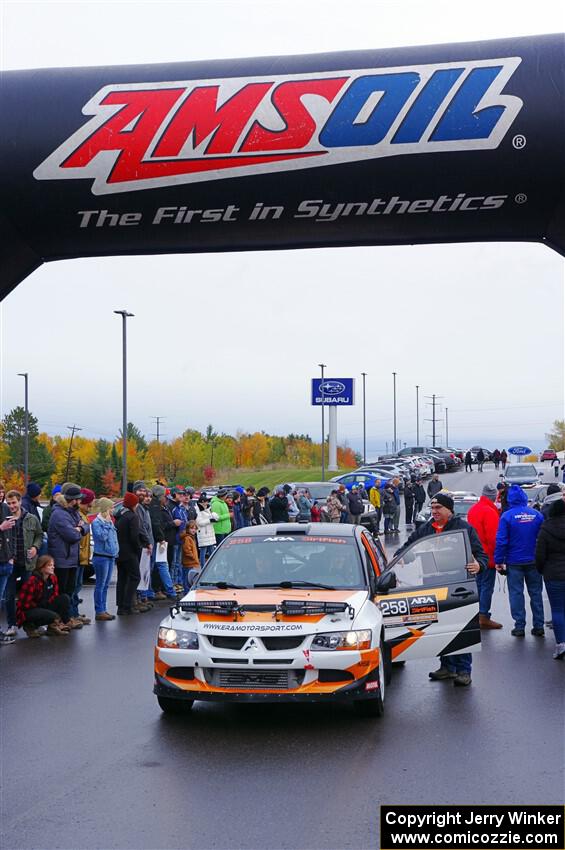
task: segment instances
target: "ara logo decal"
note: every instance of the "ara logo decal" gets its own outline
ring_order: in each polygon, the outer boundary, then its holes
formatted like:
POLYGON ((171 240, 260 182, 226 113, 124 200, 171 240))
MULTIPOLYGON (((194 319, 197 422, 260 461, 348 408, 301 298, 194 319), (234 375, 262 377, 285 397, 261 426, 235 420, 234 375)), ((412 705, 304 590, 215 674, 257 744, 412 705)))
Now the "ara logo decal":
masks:
POLYGON ((106 85, 83 106, 83 114, 92 117, 34 170, 36 180, 91 179, 93 195, 100 195, 265 173, 294 170, 406 154, 493 149, 498 147, 523 106, 521 98, 501 93, 521 61, 520 57, 294 75, 106 85))

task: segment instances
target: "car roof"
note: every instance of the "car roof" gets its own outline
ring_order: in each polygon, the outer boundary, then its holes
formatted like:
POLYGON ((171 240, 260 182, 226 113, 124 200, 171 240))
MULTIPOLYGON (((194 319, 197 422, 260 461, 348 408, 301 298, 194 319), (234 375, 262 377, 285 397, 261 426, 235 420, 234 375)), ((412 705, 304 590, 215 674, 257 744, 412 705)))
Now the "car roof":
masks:
POLYGON ((282 522, 241 528, 231 533, 230 538, 249 537, 262 537, 271 535, 306 536, 319 536, 353 538, 357 532, 361 533, 362 527, 345 523, 341 524, 335 523, 286 523, 282 522))

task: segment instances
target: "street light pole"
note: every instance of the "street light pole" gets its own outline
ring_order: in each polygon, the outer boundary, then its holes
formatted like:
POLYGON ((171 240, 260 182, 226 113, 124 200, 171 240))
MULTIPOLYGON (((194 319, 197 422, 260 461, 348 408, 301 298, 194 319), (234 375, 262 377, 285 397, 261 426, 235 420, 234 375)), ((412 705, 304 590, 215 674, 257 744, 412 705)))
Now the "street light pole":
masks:
POLYGON ((29 417, 28 394, 28 373, 18 373, 18 376, 24 377, 25 385, 25 408, 24 431, 24 482, 27 487, 29 480, 29 417))
POLYGON ((122 316, 122 333, 123 355, 123 414, 122 437, 122 494, 125 495, 127 488, 127 391, 127 340, 126 321, 128 317, 132 317, 135 315, 125 310, 114 310, 114 313, 122 316))
POLYGON ((366 402, 366 373, 362 373, 363 383, 363 461, 366 465, 366 402))
POLYGON ((322 451, 321 460, 321 475, 322 481, 325 481, 325 426, 324 409, 325 405, 324 390, 324 370, 327 365, 322 363, 318 364, 321 369, 321 373, 322 409, 321 417, 322 437, 322 442, 321 447, 322 451))
POLYGON ((416 441, 416 445, 419 446, 419 385, 416 385, 416 422, 417 428, 416 441))
POLYGON ((393 372, 393 432, 394 430, 393 439, 393 453, 397 452, 397 430, 396 407, 396 372, 393 372))
POLYGON ((445 444, 447 448, 449 445, 449 434, 448 413, 448 409, 446 406, 445 411, 446 432, 446 442, 445 444))

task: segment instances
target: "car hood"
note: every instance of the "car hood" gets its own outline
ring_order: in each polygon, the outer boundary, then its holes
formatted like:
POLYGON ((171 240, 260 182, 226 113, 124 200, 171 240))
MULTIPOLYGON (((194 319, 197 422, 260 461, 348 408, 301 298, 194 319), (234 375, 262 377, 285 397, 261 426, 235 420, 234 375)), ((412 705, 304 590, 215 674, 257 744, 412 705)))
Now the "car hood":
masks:
POLYGON ((209 613, 205 611, 190 612, 180 611, 180 616, 189 622, 191 630, 225 634, 244 633, 249 626, 268 635, 286 634, 291 635, 310 634, 316 632, 350 630, 368 599, 368 590, 314 590, 298 588, 291 589, 268 588, 219 590, 212 588, 192 590, 180 602, 210 603, 219 601, 236 603, 237 609, 227 614, 209 613), (280 607, 284 601, 295 603, 344 603, 347 609, 342 612, 324 613, 320 611, 313 613, 281 613, 280 607), (260 605, 263 610, 256 610, 260 605))

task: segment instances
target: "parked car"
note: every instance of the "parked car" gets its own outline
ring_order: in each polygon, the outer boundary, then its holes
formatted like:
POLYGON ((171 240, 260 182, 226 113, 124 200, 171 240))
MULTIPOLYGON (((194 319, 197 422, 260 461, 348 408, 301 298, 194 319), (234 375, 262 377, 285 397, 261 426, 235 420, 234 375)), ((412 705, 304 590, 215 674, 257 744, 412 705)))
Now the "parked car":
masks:
POLYGON ((429 448, 418 446, 413 446, 411 447, 405 447, 397 453, 397 457, 402 458, 414 455, 424 455, 432 459, 434 466, 434 472, 439 474, 447 472, 447 465, 445 459, 436 453, 431 453, 429 448))
POLYGON ((540 480, 543 476, 543 472, 537 470, 534 464, 530 463, 516 463, 507 465, 505 470, 499 477, 510 485, 516 484, 524 488, 530 488, 540 484, 540 480))
POLYGON ((490 461, 492 455, 491 451, 483 447, 476 445, 467 450, 470 451, 471 455, 473 461, 476 461, 476 456, 481 447, 484 454, 485 462, 490 461))
MULTIPOLYGON (((451 491, 443 490, 453 498, 454 502, 454 514, 462 519, 466 519, 469 509, 479 501, 479 497, 476 493, 468 491, 451 491)), ((429 503, 415 516, 414 523, 417 528, 431 518, 431 508, 429 503)))
POLYGON ((540 462, 552 461, 557 459, 557 453, 552 449, 545 449, 540 455, 540 462))

